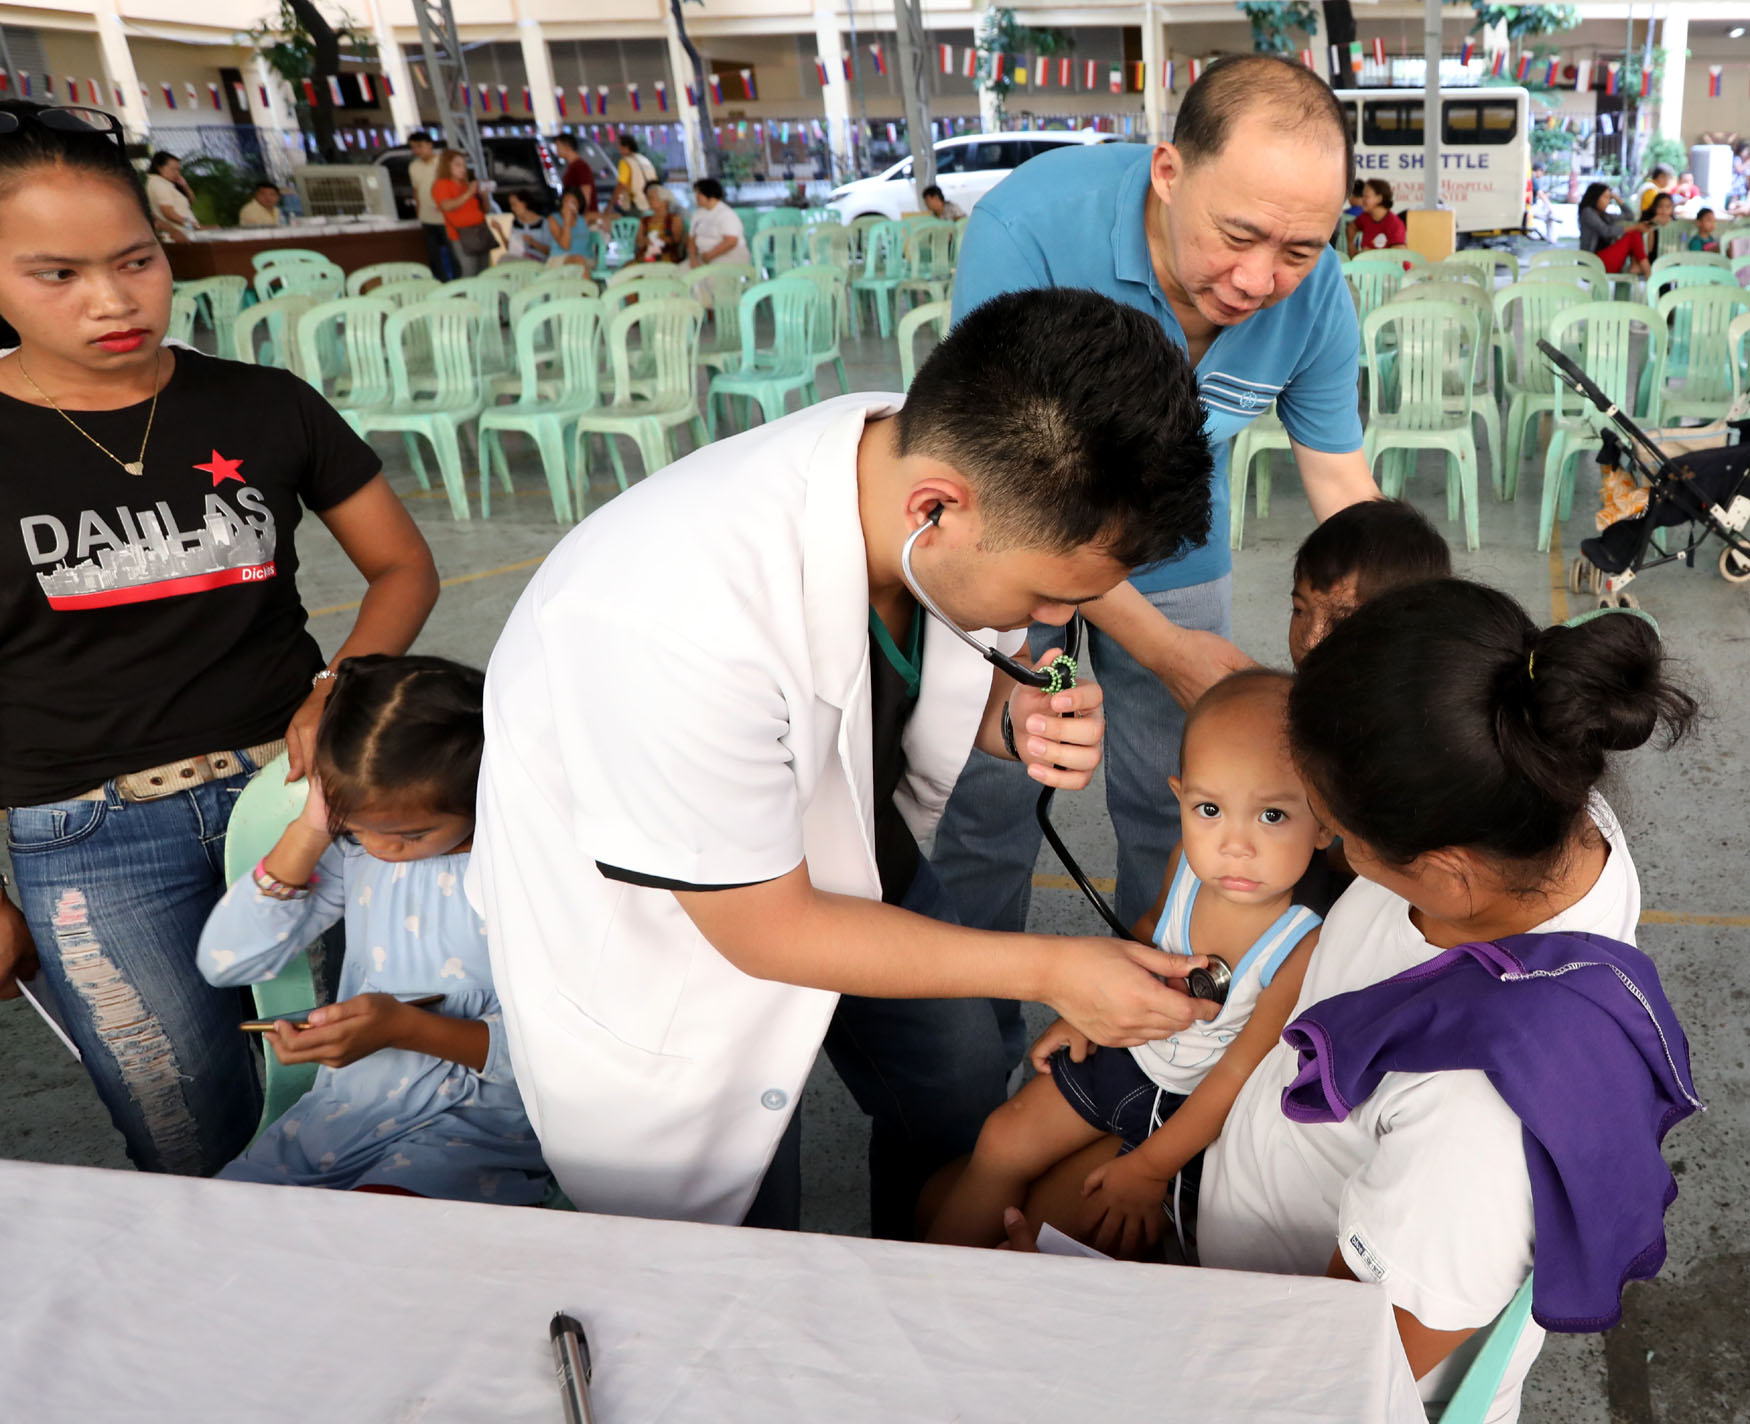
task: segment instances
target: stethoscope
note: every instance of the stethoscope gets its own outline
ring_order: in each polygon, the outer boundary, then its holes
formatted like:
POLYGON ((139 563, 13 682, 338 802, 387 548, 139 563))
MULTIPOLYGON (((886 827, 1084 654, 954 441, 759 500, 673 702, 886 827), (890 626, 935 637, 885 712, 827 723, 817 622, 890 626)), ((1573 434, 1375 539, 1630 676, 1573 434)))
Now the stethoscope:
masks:
MULTIPOLYGON (((981 643, 947 615, 921 586, 912 567, 913 548, 925 533, 938 527, 944 506, 937 504, 926 519, 903 543, 900 560, 902 574, 909 590, 927 612, 991 665, 1018 682, 1053 694, 1076 686, 1083 618, 1074 612, 1064 628, 1064 651, 1043 668, 1032 668, 995 648, 981 643)), ((1055 787, 1042 788, 1035 809, 1036 820, 1047 842, 1082 893, 1117 937, 1133 942, 1141 942, 1098 892, 1055 829, 1049 815, 1055 787)), ((1229 967, 1219 956, 1207 956, 1207 967, 1190 969, 1185 981, 1190 995, 1220 1004, 1226 999, 1231 978, 1229 967)))

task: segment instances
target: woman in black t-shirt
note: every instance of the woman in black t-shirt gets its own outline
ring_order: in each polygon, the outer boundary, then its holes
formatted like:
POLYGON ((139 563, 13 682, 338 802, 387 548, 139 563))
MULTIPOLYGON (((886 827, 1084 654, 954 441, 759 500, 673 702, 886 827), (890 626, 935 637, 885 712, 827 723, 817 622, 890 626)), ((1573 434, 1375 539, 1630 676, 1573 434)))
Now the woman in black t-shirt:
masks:
POLYGON ((199 932, 223 888, 223 843, 232 803, 253 770, 287 748, 294 778, 304 775, 332 674, 305 626, 293 534, 305 508, 323 520, 368 584, 352 630, 333 658, 406 651, 434 604, 438 582, 429 550, 367 447, 311 387, 289 374, 164 346, 173 280, 113 118, 0 102, 0 312, 20 336, 0 364, 0 791, 21 912, 0 896, 0 997, 11 997, 36 960, 133 1161, 146 1170, 213 1173, 249 1142, 260 1111, 259 1077, 235 992, 208 987, 194 965, 199 932))

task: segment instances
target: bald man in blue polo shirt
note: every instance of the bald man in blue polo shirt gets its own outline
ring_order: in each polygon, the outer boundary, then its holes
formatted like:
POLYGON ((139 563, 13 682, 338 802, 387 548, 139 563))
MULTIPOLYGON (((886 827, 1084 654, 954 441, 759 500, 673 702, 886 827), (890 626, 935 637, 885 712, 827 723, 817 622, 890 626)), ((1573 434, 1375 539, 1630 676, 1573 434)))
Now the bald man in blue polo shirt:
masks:
MULTIPOLYGON (((1216 456, 1212 524, 1208 541, 1171 561, 1136 570, 1130 582, 1089 607, 1091 661, 1106 693, 1108 807, 1118 839, 1117 911, 1130 924, 1153 903, 1179 829, 1178 807, 1167 781, 1177 770, 1184 707, 1222 674, 1247 661, 1226 639, 1232 621, 1226 452, 1230 438, 1275 401, 1316 517, 1379 494, 1363 457, 1357 397, 1359 337, 1353 304, 1329 241, 1347 197, 1353 159, 1341 111, 1325 82, 1295 63, 1255 54, 1218 61, 1186 93, 1172 144, 1069 147, 1028 161, 975 206, 966 231, 953 297, 955 319, 1001 292, 1038 287, 1087 287, 1148 311, 1192 356, 1216 456)), ((1022 930, 1040 838, 1030 810, 1039 788, 1011 765, 974 752, 940 825, 933 862, 969 925, 1022 930)), ((1006 1040, 1016 1056, 1021 1046, 1019 1012, 1004 1011, 1006 1040)), ((1039 650, 1054 645, 1058 630, 1037 628, 1032 639, 1039 650)))

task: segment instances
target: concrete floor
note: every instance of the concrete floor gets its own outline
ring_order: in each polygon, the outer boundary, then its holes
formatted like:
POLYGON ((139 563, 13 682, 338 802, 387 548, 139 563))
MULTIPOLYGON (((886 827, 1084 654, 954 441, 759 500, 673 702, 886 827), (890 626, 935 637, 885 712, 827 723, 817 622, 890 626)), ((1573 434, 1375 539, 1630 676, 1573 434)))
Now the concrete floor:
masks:
MULTIPOLYGON (((1712 713, 1694 737, 1671 753, 1642 752, 1628 759, 1610 796, 1627 827, 1648 907, 1641 934, 1690 1035, 1697 1080, 1712 1109, 1677 1128, 1666 1147, 1683 1192, 1669 1214, 1671 1258, 1659 1280, 1627 1289, 1625 1323, 1608 1336, 1552 1337, 1530 1378, 1523 1417, 1530 1424, 1629 1424, 1750 1419, 1750 1247, 1750 1116, 1746 1095, 1750 971, 1738 957, 1750 949, 1750 891, 1746 887, 1742 819, 1746 716, 1733 691, 1750 685, 1750 589, 1725 585, 1710 562, 1702 569, 1661 568, 1635 586, 1712 713)), ((495 498, 491 521, 454 522, 442 499, 416 490, 398 445, 382 444, 388 468, 430 541, 448 587, 418 647, 480 665, 535 565, 559 537, 538 466, 519 463, 515 498, 495 498)), ((0 1004, 0 1080, 10 1085, 0 1112, 0 1157, 125 1168, 119 1143, 80 1071, 23 1003, 0 1004)), ((1293 549, 1313 524, 1289 462, 1277 458, 1271 516, 1248 519, 1246 548, 1236 558, 1235 633, 1242 646, 1263 660, 1283 665, 1293 549)), ((805 1096, 806 1228, 857 1235, 866 1230, 865 1124, 823 1059, 805 1096)), ((1499 506, 1484 489, 1481 551, 1455 554, 1460 570, 1511 591, 1536 616, 1558 619, 1588 604, 1562 588, 1563 560, 1534 552, 1538 477, 1529 462, 1517 504, 1499 506)), ((341 641, 362 585, 319 523, 311 520, 299 531, 302 590, 316 636, 329 651, 341 641)), ((1058 800, 1055 818, 1091 875, 1113 874, 1113 844, 1098 788, 1058 800)), ((1076 893, 1044 886, 1035 893, 1032 928, 1098 934, 1100 923, 1076 893)), ((846 347, 853 389, 894 389, 899 379, 892 345, 867 337, 846 347)), ((1444 524, 1442 482, 1433 459, 1426 459, 1407 493, 1444 524)), ((1587 466, 1564 543, 1570 551, 1590 529, 1597 477, 1587 466)), ((1044 850, 1040 874, 1061 873, 1044 850)))

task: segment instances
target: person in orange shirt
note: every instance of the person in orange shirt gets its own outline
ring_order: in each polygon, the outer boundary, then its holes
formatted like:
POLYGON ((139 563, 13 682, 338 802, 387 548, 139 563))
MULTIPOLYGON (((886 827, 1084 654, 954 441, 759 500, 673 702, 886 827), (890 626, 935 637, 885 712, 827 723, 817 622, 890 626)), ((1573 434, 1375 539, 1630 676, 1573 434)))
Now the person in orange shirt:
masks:
POLYGON ((488 255, 498 246, 481 204, 479 182, 468 176, 467 160, 463 154, 453 149, 445 149, 440 156, 438 168, 439 176, 432 186, 432 200, 444 215, 447 239, 459 273, 465 277, 476 275, 486 267, 488 255))

